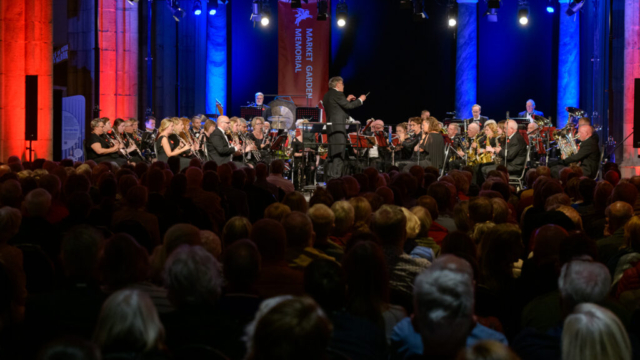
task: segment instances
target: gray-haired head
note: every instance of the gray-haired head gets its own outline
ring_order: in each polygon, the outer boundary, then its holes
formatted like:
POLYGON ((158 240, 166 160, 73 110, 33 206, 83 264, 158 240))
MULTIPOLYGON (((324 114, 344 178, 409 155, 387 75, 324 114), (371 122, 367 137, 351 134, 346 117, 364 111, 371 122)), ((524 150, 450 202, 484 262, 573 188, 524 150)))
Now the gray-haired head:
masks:
POLYGON ((530 100, 527 100, 526 104, 528 103, 532 103, 531 104, 534 108, 536 105, 534 100, 532 99, 528 99, 530 100))
POLYGON ((202 304, 212 304, 220 297, 223 278, 220 271, 220 266, 217 260, 201 246, 196 246, 182 245, 173 252, 166 262, 164 276, 165 286, 168 290, 168 296, 171 302, 177 307, 202 304))
POLYGON ((464 340, 473 326, 474 299, 473 271, 468 262, 452 255, 447 255, 439 258, 426 270, 417 277, 414 284, 414 301, 418 323, 423 340, 428 338, 430 342, 437 341, 458 346, 461 340, 464 344, 464 340))
POLYGON ((576 305, 589 302, 596 303, 603 301, 607 295, 611 285, 611 277, 606 266, 597 262, 581 260, 574 260, 567 263, 562 267, 560 276, 558 280, 558 286, 562 298, 565 311, 571 312, 576 305))
POLYGON ((329 88, 332 89, 336 88, 337 84, 341 82, 344 82, 343 78, 339 76, 335 76, 337 77, 332 77, 329 81, 329 88))
POLYGON ((24 206, 27 212, 30 216, 43 217, 47 214, 51 205, 52 198, 50 194, 44 189, 39 188, 33 190, 28 193, 24 200, 24 206))

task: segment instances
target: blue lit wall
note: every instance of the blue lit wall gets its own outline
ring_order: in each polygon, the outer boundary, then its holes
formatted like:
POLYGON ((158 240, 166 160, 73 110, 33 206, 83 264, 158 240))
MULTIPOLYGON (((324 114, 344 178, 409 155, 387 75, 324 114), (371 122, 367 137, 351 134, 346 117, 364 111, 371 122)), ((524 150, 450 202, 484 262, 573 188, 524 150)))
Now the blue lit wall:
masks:
POLYGON ((478 52, 477 29, 477 0, 459 0, 458 5, 456 65, 456 78, 455 109, 458 118, 464 119, 472 117, 471 107, 476 103, 477 89, 477 56, 478 52))
POLYGON ((557 110, 558 127, 563 127, 566 123, 568 119, 568 114, 565 108, 567 106, 580 108, 580 58, 580 16, 568 16, 564 13, 568 7, 566 0, 561 0, 560 6, 562 15, 560 19, 559 40, 558 69, 557 110))
POLYGON ((207 16, 207 30, 206 77, 206 114, 212 114, 217 113, 216 106, 216 98, 226 107, 227 101, 227 69, 228 65, 227 58, 227 6, 219 5, 216 14, 212 16, 205 12, 202 16, 207 16))

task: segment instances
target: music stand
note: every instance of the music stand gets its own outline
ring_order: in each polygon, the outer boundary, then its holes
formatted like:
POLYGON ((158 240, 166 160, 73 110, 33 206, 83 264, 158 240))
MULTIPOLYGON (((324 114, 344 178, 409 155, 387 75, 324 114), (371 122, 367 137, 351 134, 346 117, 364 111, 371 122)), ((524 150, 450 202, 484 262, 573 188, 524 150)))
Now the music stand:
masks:
POLYGON ((262 108, 260 108, 252 106, 244 106, 242 107, 241 108, 241 118, 243 118, 246 120, 251 120, 255 117, 261 117, 263 116, 263 112, 262 108))

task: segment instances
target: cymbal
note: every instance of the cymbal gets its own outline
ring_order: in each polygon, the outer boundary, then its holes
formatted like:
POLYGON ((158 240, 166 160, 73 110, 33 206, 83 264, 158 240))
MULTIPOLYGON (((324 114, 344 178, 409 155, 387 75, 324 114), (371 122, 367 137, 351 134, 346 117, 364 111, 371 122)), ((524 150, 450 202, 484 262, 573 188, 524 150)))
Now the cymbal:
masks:
POLYGON ((577 117, 581 117, 585 115, 586 113, 585 111, 575 107, 565 107, 566 111, 571 115, 577 117))
POLYGON ((283 116, 271 116, 267 118, 269 119, 267 120, 272 121, 286 121, 287 118, 283 116))

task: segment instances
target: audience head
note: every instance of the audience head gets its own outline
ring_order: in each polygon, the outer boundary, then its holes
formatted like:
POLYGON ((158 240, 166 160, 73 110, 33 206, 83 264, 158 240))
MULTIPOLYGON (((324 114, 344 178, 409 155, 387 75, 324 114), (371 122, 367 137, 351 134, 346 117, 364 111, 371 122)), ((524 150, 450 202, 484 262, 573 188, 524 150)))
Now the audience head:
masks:
POLYGON ((634 215, 627 223, 624 228, 625 246, 635 252, 640 252, 640 217, 634 215))
POLYGON ((326 358, 326 351, 332 331, 332 324, 317 304, 309 298, 302 297, 298 298, 291 298, 280 302, 259 318, 249 342, 247 359, 252 360, 283 359, 298 359, 321 360, 326 358))
POLYGON ((35 189, 28 193, 24 200, 24 208, 27 215, 33 217, 45 217, 49 211, 51 205, 52 199, 50 194, 46 190, 42 189, 35 189))
POLYGON ((507 224, 497 225, 489 230, 481 240, 479 250, 480 260, 479 264, 480 268, 480 282, 492 289, 500 291, 505 290, 513 276, 512 268, 514 263, 518 261, 522 253, 523 249, 520 230, 515 225, 507 224))
POLYGON ((95 281, 100 247, 103 237, 101 233, 93 227, 86 225, 79 225, 70 229, 63 237, 61 252, 61 258, 65 274, 70 281, 75 281, 79 283, 90 283, 95 281))
POLYGON ((168 291, 167 296, 173 305, 178 308, 193 306, 206 305, 211 306, 220 296, 223 279, 220 273, 220 266, 217 260, 201 246, 182 245, 175 250, 167 260, 164 273, 164 284, 168 291))
POLYGON ((347 287, 344 272, 341 266, 337 262, 326 259, 316 259, 309 264, 305 269, 304 274, 304 287, 305 293, 312 297, 325 312, 329 314, 342 309, 345 301, 347 287))
POLYGON ((200 234, 200 230, 196 227, 190 224, 176 224, 169 228, 165 234, 163 244, 164 245, 167 257, 177 248, 182 245, 201 245, 200 234))
POLYGON ((622 182, 617 185, 614 188, 611 195, 610 202, 613 203, 618 201, 622 201, 627 203, 632 206, 634 206, 638 195, 638 191, 636 187, 632 184, 628 182, 622 182))
POLYGON ((149 296, 144 292, 133 289, 126 289, 115 292, 104 302, 98 319, 93 337, 93 341, 101 348, 103 354, 114 353, 140 353, 160 349, 163 343, 165 334, 163 325, 160 321, 155 307, 149 296))
POLYGON ((310 208, 307 214, 311 221, 313 225, 313 229, 316 235, 316 241, 326 241, 328 237, 332 232, 334 227, 335 221, 335 217, 333 212, 330 208, 323 204, 316 204, 310 208))
POLYGON ((576 306, 573 312, 565 319, 562 334, 562 360, 584 360, 611 359, 630 360, 632 356, 632 349, 629 337, 624 326, 617 316, 607 309, 592 303, 584 303, 576 306))
POLYGON ((281 203, 288 206, 291 211, 298 211, 304 213, 306 213, 308 209, 308 205, 306 200, 303 194, 299 192, 290 192, 285 195, 281 203))
POLYGON ((222 235, 222 239, 225 247, 227 247, 236 241, 242 239, 248 239, 250 235, 251 231, 251 225, 250 221, 246 218, 241 216, 235 216, 227 221, 223 229, 222 235))
POLYGON ((271 219, 280 222, 284 219, 284 217, 291 213, 291 209, 287 205, 280 203, 273 203, 265 209, 264 216, 265 219, 271 219))
POLYGON ((445 255, 435 260, 430 268, 421 273, 416 279, 414 285, 414 300, 415 316, 425 349, 429 349, 430 355, 437 357, 453 357, 464 347, 468 336, 475 325, 474 319, 474 294, 473 271, 468 263, 464 260, 451 255, 445 255))
POLYGON ((8 206, 3 206, 5 207, 0 208, 0 244, 5 243, 12 238, 18 233, 22 220, 22 216, 19 210, 8 206))
POLYGON ((313 231, 313 226, 311 221, 307 215, 301 212, 293 211, 282 220, 282 225, 285 229, 288 248, 301 249, 312 246, 315 239, 315 234, 313 231))
POLYGON ((608 231, 612 234, 620 229, 623 229, 626 223, 633 217, 634 213, 633 207, 627 203, 622 201, 616 201, 607 207, 605 212, 608 222, 608 231))
POLYGON ((562 301, 563 311, 565 311, 565 315, 571 313, 576 305, 589 302, 596 303, 600 303, 606 298, 611 285, 611 277, 606 266, 600 263, 591 261, 589 259, 581 260, 577 259, 569 262, 563 265, 558 280, 558 286, 562 301))
POLYGON ((93 343, 86 340, 74 337, 63 337, 48 343, 39 353, 37 359, 40 360, 101 360, 101 354, 99 348, 93 343))
POLYGON ((347 201, 337 201, 333 203, 331 209, 334 214, 335 220, 334 225, 335 225, 333 234, 336 236, 344 236, 351 232, 353 228, 355 217, 355 212, 353 206, 347 201))
POLYGON ((389 246, 399 248, 403 248, 406 237, 406 217, 399 206, 392 205, 383 205, 380 209, 373 214, 371 228, 381 241, 384 246, 389 246))
POLYGON ((427 194, 432 197, 435 201, 437 205, 438 212, 446 214, 452 210, 451 205, 451 193, 449 189, 445 184, 440 182, 437 182, 430 185, 427 191, 427 194))
POLYGON ((228 290, 239 292, 250 292, 253 284, 257 279, 259 274, 261 261, 259 251, 254 243, 247 239, 243 239, 237 241, 232 244, 225 250, 224 259, 224 277, 228 284, 227 285, 228 290))
POLYGON ((120 233, 107 240, 104 245, 98 266, 100 274, 101 282, 108 292, 112 292, 132 284, 146 280, 149 270, 149 263, 147 251, 135 241, 133 237, 127 234, 120 233))
POLYGON ((256 245, 260 253, 263 262, 278 262, 284 260, 285 249, 287 241, 286 237, 286 233, 284 228, 280 221, 269 219, 261 219, 252 226, 250 238, 256 245))

